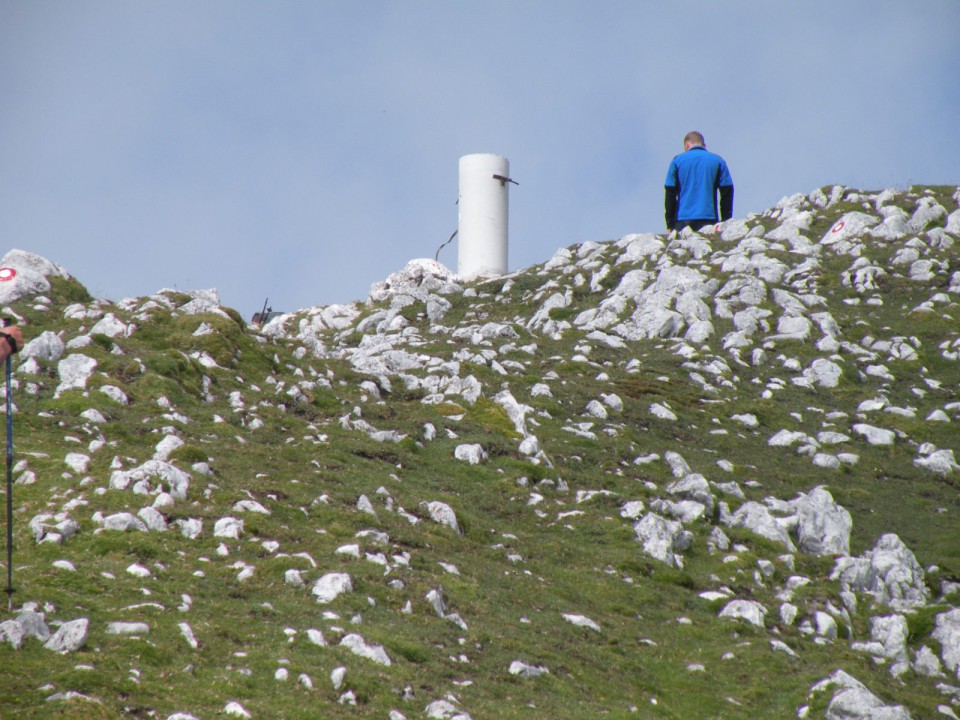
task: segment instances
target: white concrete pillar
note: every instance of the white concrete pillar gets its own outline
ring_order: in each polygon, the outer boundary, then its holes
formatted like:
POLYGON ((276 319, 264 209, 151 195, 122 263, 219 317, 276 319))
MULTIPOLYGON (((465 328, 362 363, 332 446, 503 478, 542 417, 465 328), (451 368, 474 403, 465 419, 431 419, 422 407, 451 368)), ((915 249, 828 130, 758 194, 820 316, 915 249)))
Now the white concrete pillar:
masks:
POLYGON ((508 216, 509 162, 505 157, 493 154, 473 154, 460 157, 459 169, 458 274, 464 277, 497 276, 508 272, 508 216))

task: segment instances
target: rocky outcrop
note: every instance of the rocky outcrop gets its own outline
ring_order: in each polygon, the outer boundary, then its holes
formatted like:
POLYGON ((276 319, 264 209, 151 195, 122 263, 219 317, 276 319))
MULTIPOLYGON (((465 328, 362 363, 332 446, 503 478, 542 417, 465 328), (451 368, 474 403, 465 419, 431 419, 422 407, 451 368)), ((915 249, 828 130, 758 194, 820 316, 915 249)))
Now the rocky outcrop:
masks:
POLYGON ((895 534, 886 534, 881 537, 874 548, 860 557, 841 557, 837 561, 830 579, 839 581, 842 592, 863 593, 870 595, 875 603, 885 605, 896 610, 909 610, 926 604, 930 592, 924 583, 924 572, 913 554, 895 534))

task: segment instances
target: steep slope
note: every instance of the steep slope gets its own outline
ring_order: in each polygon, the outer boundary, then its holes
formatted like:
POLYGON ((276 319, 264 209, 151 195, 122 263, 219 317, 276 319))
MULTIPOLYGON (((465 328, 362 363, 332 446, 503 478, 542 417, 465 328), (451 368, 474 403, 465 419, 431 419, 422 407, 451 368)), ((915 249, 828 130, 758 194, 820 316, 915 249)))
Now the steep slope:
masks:
POLYGON ((866 192, 834 187, 788 198, 766 213, 677 237, 647 234, 561 249, 547 262, 492 281, 464 283, 435 262, 417 261, 373 288, 367 302, 305 309, 251 329, 210 292, 158 294, 114 303, 93 299, 62 267, 15 250, 0 263, 18 272, 0 294, 32 340, 15 362, 14 608, 0 623, 0 705, 6 718, 390 717, 897 718, 955 717, 960 710, 960 508, 955 423, 960 420, 959 189, 866 192))

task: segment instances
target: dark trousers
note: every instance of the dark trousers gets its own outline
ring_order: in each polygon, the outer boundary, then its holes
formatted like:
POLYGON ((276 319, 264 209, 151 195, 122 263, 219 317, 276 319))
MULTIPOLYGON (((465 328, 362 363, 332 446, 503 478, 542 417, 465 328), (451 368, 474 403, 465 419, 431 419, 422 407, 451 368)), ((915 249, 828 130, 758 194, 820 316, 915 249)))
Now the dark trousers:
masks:
POLYGON ((716 224, 718 220, 712 219, 700 219, 696 220, 692 220, 678 221, 675 226, 677 233, 681 232, 684 228, 689 227, 694 231, 698 231, 704 227, 716 224))

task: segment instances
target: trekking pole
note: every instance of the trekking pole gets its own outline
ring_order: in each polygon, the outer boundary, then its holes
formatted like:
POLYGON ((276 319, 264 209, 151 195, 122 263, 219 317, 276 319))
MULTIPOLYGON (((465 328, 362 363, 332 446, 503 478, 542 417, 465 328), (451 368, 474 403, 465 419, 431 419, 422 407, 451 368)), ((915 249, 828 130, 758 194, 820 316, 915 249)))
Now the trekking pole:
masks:
MULTIPOLYGON (((13 608, 12 597, 14 590, 12 582, 13 562, 13 534, 12 530, 13 516, 12 489, 13 455, 13 433, 11 373, 11 357, 9 354, 5 359, 6 383, 6 465, 7 519, 7 583, 6 592, 8 596, 8 608, 11 612, 13 608)), ((5 327, 10 321, 4 320, 5 327)))

